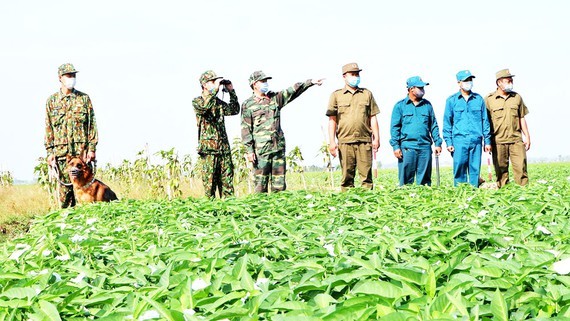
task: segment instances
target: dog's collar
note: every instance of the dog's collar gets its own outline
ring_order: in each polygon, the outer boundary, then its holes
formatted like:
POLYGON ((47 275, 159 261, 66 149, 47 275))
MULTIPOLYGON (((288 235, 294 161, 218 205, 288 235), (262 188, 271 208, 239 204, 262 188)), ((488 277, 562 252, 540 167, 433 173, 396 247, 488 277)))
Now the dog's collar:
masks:
POLYGON ((90 182, 80 188, 87 188, 92 185, 95 181, 96 180, 94 176, 93 177, 93 178, 90 182))

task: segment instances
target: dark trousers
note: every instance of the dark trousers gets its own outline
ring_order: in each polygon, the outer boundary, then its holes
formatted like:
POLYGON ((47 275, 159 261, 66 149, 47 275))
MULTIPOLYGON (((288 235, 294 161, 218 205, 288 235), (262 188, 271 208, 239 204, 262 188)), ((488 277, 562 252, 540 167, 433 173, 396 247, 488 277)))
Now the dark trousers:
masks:
POLYGON ((461 183, 468 183, 475 187, 479 186, 480 169, 481 163, 482 147, 482 143, 454 143, 455 151, 452 153, 453 161, 454 185, 456 186, 461 183))
POLYGON ((418 185, 431 185, 432 159, 432 152, 431 148, 421 149, 402 148, 402 153, 403 157, 398 160, 398 170, 400 186, 407 184, 414 184, 414 179, 418 185))

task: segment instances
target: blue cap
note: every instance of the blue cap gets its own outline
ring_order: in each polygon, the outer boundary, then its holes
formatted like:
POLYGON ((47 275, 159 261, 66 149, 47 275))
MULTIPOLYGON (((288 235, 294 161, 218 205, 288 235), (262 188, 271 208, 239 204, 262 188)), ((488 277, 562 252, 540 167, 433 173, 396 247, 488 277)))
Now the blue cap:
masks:
POLYGON ((456 76, 458 82, 463 81, 471 77, 473 78, 477 78, 474 75, 473 76, 469 70, 462 70, 457 73, 456 76))
POLYGON ((429 85, 430 84, 425 82, 419 76, 415 76, 408 78, 407 81, 406 80, 407 88, 418 87, 423 87, 427 85, 429 85))

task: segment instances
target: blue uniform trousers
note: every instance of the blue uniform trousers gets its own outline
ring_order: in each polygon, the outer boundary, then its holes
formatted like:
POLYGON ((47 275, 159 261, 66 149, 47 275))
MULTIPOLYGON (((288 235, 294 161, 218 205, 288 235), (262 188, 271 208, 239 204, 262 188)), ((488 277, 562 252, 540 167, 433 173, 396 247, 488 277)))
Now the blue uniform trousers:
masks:
POLYGON ((477 143, 461 142, 454 139, 453 144, 455 150, 451 155, 453 158, 453 185, 457 186, 457 184, 468 183, 476 187, 479 187, 479 177, 481 170, 481 158, 482 144, 480 141, 477 143))
POLYGON ((453 160, 454 184, 456 186, 461 183, 468 183, 478 188, 479 184, 482 149, 482 143, 479 141, 478 143, 460 142, 454 139, 454 146, 455 150, 452 154, 453 160))
POLYGON ((423 149, 417 149, 403 148, 402 153, 403 157, 398 160, 398 169, 400 186, 407 184, 414 184, 414 177, 418 185, 431 185, 432 161, 432 152, 431 147, 423 149))

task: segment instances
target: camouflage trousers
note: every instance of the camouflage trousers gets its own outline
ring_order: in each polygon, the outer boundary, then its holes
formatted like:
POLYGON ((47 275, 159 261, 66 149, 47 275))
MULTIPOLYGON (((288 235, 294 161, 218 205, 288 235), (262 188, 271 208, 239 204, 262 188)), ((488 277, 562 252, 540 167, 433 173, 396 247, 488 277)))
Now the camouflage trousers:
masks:
POLYGON ((230 153, 228 154, 216 155, 204 154, 200 156, 202 172, 202 178, 205 194, 208 197, 214 198, 217 190, 219 197, 226 197, 234 195, 233 176, 234 169, 230 153))
POLYGON ((266 193, 268 190, 268 184, 271 179, 271 188, 272 192, 284 191, 286 188, 286 163, 285 150, 280 151, 262 155, 257 155, 257 163, 254 165, 255 193, 266 193))
POLYGON ((76 205, 76 201, 73 190, 73 187, 70 180, 69 175, 66 169, 67 165, 67 161, 65 157, 58 157, 56 161, 57 163, 59 175, 58 180, 59 178, 58 187, 58 193, 59 201, 61 208, 72 207, 76 205), (60 182, 67 184, 70 186, 63 185, 60 182))

